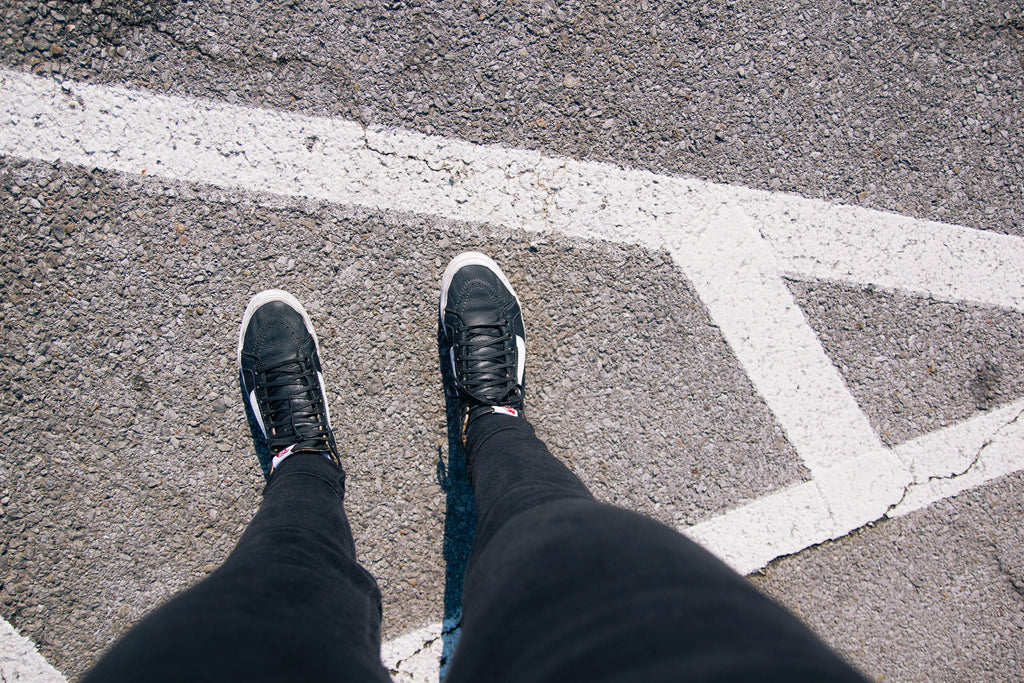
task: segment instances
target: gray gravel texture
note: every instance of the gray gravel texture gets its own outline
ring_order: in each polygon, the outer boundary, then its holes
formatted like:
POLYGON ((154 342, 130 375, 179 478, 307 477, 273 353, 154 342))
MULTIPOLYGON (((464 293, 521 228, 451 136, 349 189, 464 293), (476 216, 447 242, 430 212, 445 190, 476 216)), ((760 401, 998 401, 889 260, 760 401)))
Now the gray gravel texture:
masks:
POLYGON ((1024 513, 1020 492, 1024 486, 1024 473, 1017 472, 982 488, 974 489, 907 516, 864 527, 838 542, 831 542, 774 562, 752 581, 797 614, 878 681, 957 683, 965 681, 1020 681, 1024 665, 1024 528, 1018 523, 1024 513))
POLYGON ((980 306, 935 301, 910 295, 834 284, 788 281, 790 289, 857 402, 886 446, 893 446, 1024 396, 1024 313, 980 306))
POLYGON ((302 299, 319 331, 334 424, 349 477, 347 504, 360 557, 383 587, 386 639, 441 618, 444 576, 442 549, 444 495, 435 476, 447 440, 436 348, 437 287, 444 267, 453 255, 468 248, 485 249, 504 266, 524 303, 528 338, 529 410, 541 436, 603 498, 674 524, 690 524, 805 477, 806 472, 692 291, 666 256, 627 247, 541 239, 407 216, 373 215, 322 204, 253 196, 49 164, 8 159, 0 161, 0 292, 0 392, 0 484, 5 535, 0 541, 0 614, 37 642, 46 658, 71 678, 81 673, 103 648, 153 606, 214 568, 226 556, 258 505, 262 482, 237 393, 235 353, 239 320, 250 294, 270 286, 284 287, 302 299))
POLYGON ((1024 229, 1024 9, 1018 0, 914 0, 899 2, 799 0, 782 4, 755 0, 704 2, 563 3, 302 1, 270 2, 153 2, 98 0, 89 3, 4 1, 0 61, 41 73, 327 115, 582 158, 785 191, 1021 235, 1024 229))

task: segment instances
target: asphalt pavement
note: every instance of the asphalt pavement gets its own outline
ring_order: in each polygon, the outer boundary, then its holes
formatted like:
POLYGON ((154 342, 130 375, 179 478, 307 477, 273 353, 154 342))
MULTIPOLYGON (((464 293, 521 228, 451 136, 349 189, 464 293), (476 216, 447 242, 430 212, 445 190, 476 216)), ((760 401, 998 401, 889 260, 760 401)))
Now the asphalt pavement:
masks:
MULTIPOLYGON (((353 205, 161 176, 157 167, 142 175, 25 155, 0 157, 0 336, 0 511, 0 615, 35 642, 46 659, 71 680, 145 612, 218 566, 258 507, 262 480, 249 441, 234 374, 237 326, 248 297, 265 287, 283 287, 302 300, 319 331, 332 415, 349 478, 347 505, 360 558, 382 586, 386 641, 442 620, 446 494, 437 477, 449 449, 435 346, 437 286, 447 260, 467 248, 484 251, 501 263, 524 303, 528 337, 529 407, 538 432, 599 497, 684 528, 814 477, 692 283, 667 251, 421 213, 353 205)), ((1024 18, 1019 2, 790 3, 784 8, 754 2, 587 4, 289 2, 117 3, 4 2, 0 66, 64 83, 93 83, 347 121, 814 198, 1024 238, 1024 18)), ((750 579, 791 609, 868 675, 882 681, 1019 681, 1024 660, 1024 474, 1016 471, 906 515, 876 522, 770 563, 750 579)), ((877 287, 789 276, 784 284, 881 444, 891 448, 1024 398, 1024 311, 877 287)))

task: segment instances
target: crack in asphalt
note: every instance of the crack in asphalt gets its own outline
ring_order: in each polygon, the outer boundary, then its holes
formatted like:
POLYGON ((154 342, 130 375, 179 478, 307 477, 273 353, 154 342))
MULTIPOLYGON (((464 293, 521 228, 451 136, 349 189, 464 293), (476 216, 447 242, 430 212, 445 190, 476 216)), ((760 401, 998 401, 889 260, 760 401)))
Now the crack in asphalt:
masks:
POLYGON ((437 642, 457 631, 461 628, 461 620, 454 623, 443 626, 441 633, 438 636, 430 638, 423 642, 415 651, 399 660, 398 660, 394 666, 388 668, 389 673, 395 675, 399 673, 404 673, 401 670, 403 665, 431 647, 437 642))
MULTIPOLYGON (((428 159, 420 157, 414 154, 402 154, 398 152, 379 149, 373 146, 370 141, 368 134, 368 127, 362 126, 363 132, 362 141, 365 149, 381 156, 388 156, 403 160, 412 161, 421 163, 433 172, 449 174, 449 184, 454 186, 459 177, 465 173, 454 165, 443 164, 439 167, 434 167, 428 159)), ((466 164, 460 161, 459 163, 464 168, 466 164)))
MULTIPOLYGON (((375 154, 419 163, 434 173, 447 173, 449 185, 454 187, 469 174, 467 170, 472 164, 457 158, 436 165, 430 159, 414 154, 377 148, 371 141, 368 126, 362 125, 363 134, 362 139, 363 148, 375 154)), ((556 173, 566 170, 569 162, 564 159, 553 170, 549 176, 536 168, 526 169, 511 174, 507 165, 504 169, 505 177, 510 180, 528 178, 532 185, 544 191, 544 199, 540 207, 545 224, 554 232, 554 199, 561 188, 552 182, 556 173)))
POLYGON ((433 644, 442 639, 444 632, 442 634, 427 640, 413 652, 405 657, 397 661, 394 667, 388 667, 389 674, 396 675, 403 672, 401 671, 403 664, 419 655, 421 653, 430 648, 433 644))
POLYGON ((890 517, 892 512, 901 505, 914 487, 928 484, 934 481, 957 479, 970 473, 979 463, 983 453, 997 438, 1002 432, 1011 427, 1024 417, 1024 410, 1021 410, 1011 419, 995 430, 987 440, 980 446, 969 464, 963 470, 946 475, 933 475, 922 481, 913 481, 906 485, 899 500, 888 507, 882 517, 890 517))

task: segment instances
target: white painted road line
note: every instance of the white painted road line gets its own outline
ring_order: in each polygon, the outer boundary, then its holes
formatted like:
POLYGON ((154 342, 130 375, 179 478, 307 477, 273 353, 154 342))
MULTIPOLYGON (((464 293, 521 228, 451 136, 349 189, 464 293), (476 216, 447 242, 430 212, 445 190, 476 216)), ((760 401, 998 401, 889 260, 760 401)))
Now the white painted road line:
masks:
POLYGON ((789 487, 683 530, 743 574, 760 569, 778 556, 794 553, 812 545, 840 537, 869 522, 888 517, 901 516, 997 478, 1024 469, 1024 399, 898 445, 894 450, 902 465, 894 468, 890 452, 867 454, 839 468, 870 473, 870 479, 841 472, 789 487), (861 485, 843 497, 851 506, 836 511, 830 506, 837 497, 827 491, 829 479, 835 487, 858 481, 861 485))
POLYGON ((684 234, 702 229, 724 205, 740 207, 773 249, 781 272, 794 276, 890 287, 950 301, 968 301, 1024 311, 1024 241, 1017 238, 810 199, 619 168, 608 164, 545 157, 539 153, 482 145, 401 131, 365 129, 350 121, 297 115, 90 84, 66 83, 66 90, 52 80, 0 68, 0 154, 68 163, 135 174, 146 173, 184 181, 312 198, 384 210, 398 210, 535 231, 669 248, 684 234))
POLYGON ((686 274, 753 383, 779 421, 788 438, 813 475, 869 451, 882 450, 882 444, 854 400, 780 276, 773 255, 764 240, 738 208, 726 206, 697 233, 689 233, 670 250, 673 258, 686 274))
POLYGON ((8 623, 0 617, 0 680, 7 682, 24 681, 28 683, 67 683, 65 677, 44 660, 37 650, 32 641, 22 636, 8 623))
POLYGON ((895 452, 913 474, 913 483, 907 490, 905 497, 888 512, 889 517, 902 516, 1001 476, 1024 470, 1024 399, 980 415, 962 424, 938 430, 896 447, 895 452))
POLYGON ((392 675, 395 683, 404 683, 435 682, 439 679, 440 661, 442 650, 442 623, 438 622, 412 631, 383 644, 381 654, 382 662, 392 675))
MULTIPOLYGON (((686 530, 741 571, 749 572, 777 557, 838 536, 887 514, 902 514, 998 476, 1024 468, 1020 402, 887 451, 878 440, 786 288, 782 275, 879 286, 950 301, 963 301, 1024 311, 1024 240, 859 208, 593 163, 392 130, 366 130, 354 123, 139 92, 115 87, 51 81, 0 68, 0 154, 208 184, 225 188, 313 198, 380 211, 400 211, 667 250, 696 288, 714 320, 812 474, 813 480, 778 491, 686 530)), ((435 624, 384 647, 396 670, 421 667, 440 626, 435 624)))
POLYGON ((859 207, 833 205, 819 201, 786 197, 784 210, 767 212, 765 203, 738 199, 737 204, 746 210, 769 242, 783 272, 797 277, 867 285, 950 301, 964 301, 1024 311, 1024 241, 1016 237, 874 211, 859 207))

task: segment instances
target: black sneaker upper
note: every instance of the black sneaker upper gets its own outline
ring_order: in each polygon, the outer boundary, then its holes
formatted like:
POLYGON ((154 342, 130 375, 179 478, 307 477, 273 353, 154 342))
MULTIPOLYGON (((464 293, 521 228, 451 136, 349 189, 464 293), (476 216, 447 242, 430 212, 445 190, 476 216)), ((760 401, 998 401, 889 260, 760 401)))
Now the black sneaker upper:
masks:
POLYGON ((457 257, 446 272, 442 287, 441 321, 455 390, 459 400, 464 430, 469 420, 496 407, 508 407, 518 412, 523 411, 525 390, 525 334, 521 308, 518 299, 496 264, 481 254, 468 253, 457 257))
POLYGON ((256 296, 270 299, 253 310, 241 333, 239 355, 241 388, 258 456, 266 477, 272 472, 272 459, 287 449, 291 452, 310 451, 327 453, 335 462, 339 461, 336 443, 330 425, 316 338, 303 313, 293 307, 299 303, 282 291, 277 299, 272 291, 256 296))

